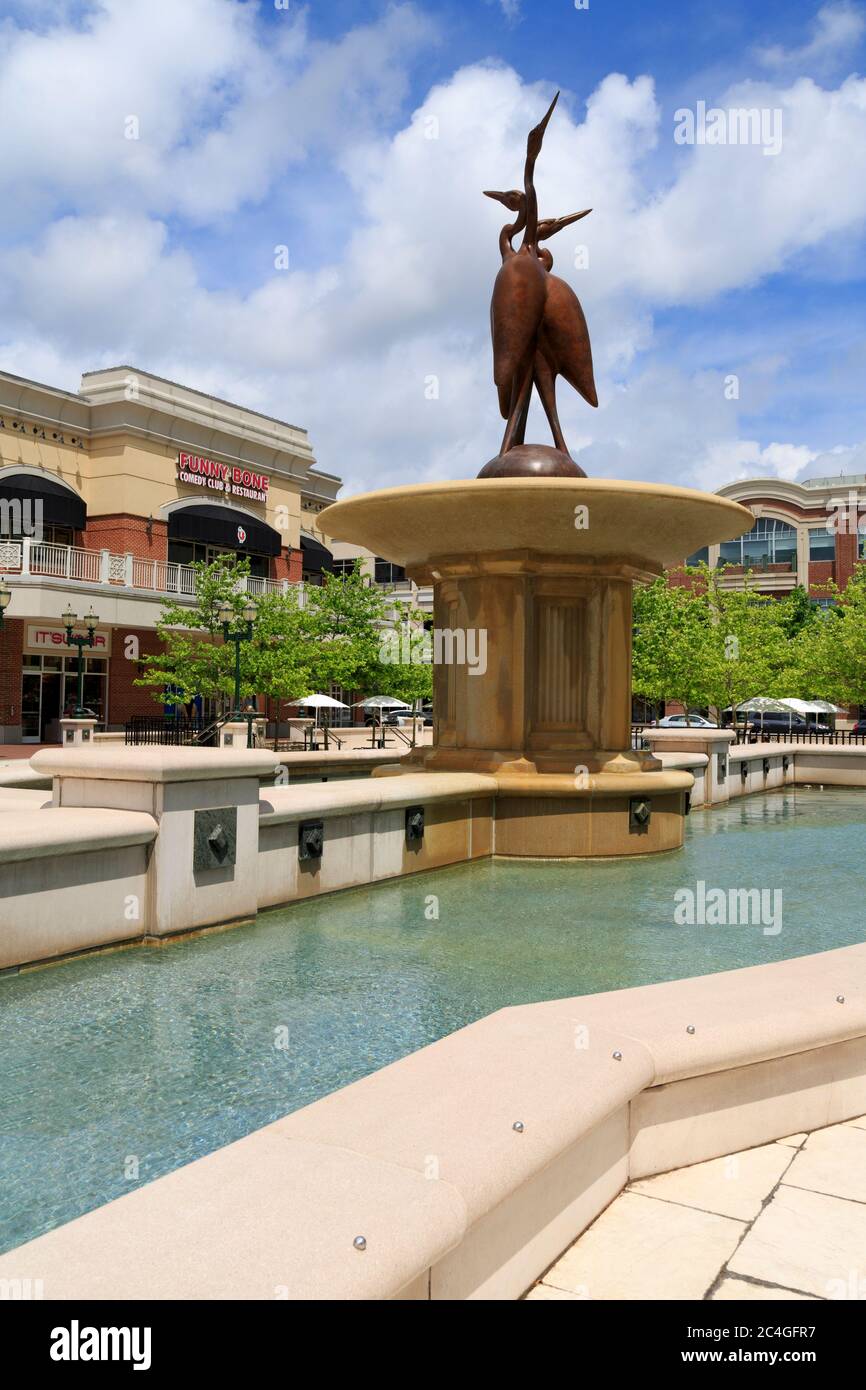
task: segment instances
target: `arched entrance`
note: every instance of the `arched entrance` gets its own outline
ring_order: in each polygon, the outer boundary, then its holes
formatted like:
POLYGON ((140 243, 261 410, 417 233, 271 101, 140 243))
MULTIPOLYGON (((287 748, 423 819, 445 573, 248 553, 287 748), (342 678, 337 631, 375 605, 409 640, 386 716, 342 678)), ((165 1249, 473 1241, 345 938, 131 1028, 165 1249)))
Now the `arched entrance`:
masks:
POLYGON ((168 562, 187 564, 198 562, 209 563, 223 555, 249 559, 251 575, 265 578, 270 576, 272 559, 281 553, 282 542, 279 532, 252 514, 240 509, 216 504, 191 504, 174 508, 168 515, 168 562))

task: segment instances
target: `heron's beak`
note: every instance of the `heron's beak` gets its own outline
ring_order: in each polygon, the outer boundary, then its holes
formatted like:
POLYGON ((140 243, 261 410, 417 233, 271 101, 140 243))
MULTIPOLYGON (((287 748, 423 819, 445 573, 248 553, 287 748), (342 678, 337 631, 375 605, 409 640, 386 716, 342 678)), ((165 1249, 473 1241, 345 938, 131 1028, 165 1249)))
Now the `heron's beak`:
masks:
POLYGON ((560 92, 557 91, 547 112, 537 128, 539 134, 543 134, 546 129, 548 123, 556 106, 560 92))
POLYGON ((515 212, 520 210, 521 202, 523 195, 518 191, 493 191, 485 190, 484 195, 501 202, 508 209, 515 212))
POLYGON ((589 208, 573 214, 556 219, 555 232, 562 230, 565 227, 581 219, 590 213, 593 209, 589 208))

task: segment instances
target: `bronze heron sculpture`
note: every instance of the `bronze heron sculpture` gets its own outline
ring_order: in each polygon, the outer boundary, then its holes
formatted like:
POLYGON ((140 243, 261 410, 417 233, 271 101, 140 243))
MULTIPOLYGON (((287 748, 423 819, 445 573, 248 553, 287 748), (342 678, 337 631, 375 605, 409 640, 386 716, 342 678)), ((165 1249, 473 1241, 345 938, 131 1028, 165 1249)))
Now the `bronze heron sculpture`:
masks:
POLYGON ((500 407, 506 426, 499 457, 482 469, 482 476, 548 472, 573 475, 583 473, 568 454, 556 407, 556 376, 563 376, 592 407, 598 405, 586 319, 577 296, 566 282, 552 273, 553 258, 548 248, 538 245, 589 213, 590 208, 564 217, 539 220, 533 172, 548 122, 558 99, 558 92, 541 122, 528 135, 523 189, 506 192, 485 191, 517 215, 515 221, 501 228, 499 243, 502 265, 495 281, 491 305, 494 375, 500 407), (555 449, 524 445, 525 430, 533 384, 537 389, 553 435, 555 449), (517 252, 511 242, 520 230, 524 235, 517 252), (510 460, 505 457, 516 449, 523 451, 510 460))

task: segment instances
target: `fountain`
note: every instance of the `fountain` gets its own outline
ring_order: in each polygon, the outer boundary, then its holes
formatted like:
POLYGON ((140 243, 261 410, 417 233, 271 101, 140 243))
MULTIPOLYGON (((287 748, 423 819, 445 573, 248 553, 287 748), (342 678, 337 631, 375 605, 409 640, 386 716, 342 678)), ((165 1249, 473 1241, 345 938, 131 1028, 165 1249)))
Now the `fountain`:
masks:
POLYGON ((495 381, 506 426, 500 453, 472 480, 390 488, 337 502, 321 513, 322 530, 335 540, 352 542, 404 567, 410 578, 433 587, 435 629, 444 658, 434 665, 434 742, 376 775, 423 771, 487 773, 497 780, 495 853, 521 857, 578 857, 644 854, 680 847, 692 776, 631 747, 631 641, 633 584, 650 581, 709 543, 737 537, 753 524, 751 511, 727 499, 675 486, 588 478, 568 453, 556 410, 555 379, 560 374, 593 406, 597 405, 589 335, 581 306, 567 283, 552 274, 552 255, 540 243, 586 213, 539 221, 533 170, 556 98, 542 121, 528 136, 523 190, 488 193, 518 215, 500 234, 501 265, 491 305, 495 381), (540 394, 555 446, 524 443, 532 386, 540 394), (485 663, 459 660, 467 645, 479 651, 483 634, 485 663), (522 230, 524 239, 516 252, 511 241, 522 230))

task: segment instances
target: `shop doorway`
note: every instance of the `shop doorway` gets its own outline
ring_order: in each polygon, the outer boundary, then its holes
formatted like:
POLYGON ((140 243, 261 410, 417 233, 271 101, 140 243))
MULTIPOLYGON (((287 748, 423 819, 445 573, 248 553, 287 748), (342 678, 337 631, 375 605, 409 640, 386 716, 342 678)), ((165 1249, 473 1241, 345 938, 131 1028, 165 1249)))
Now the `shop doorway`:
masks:
MULTIPOLYGON (((25 654, 23 660, 21 714, 23 743, 58 743, 60 739, 60 717, 67 712, 72 714, 76 705, 78 656, 63 657, 43 654, 25 654)), ((86 656, 83 689, 83 706, 92 710, 100 726, 104 727, 106 712, 107 659, 86 656)))
POLYGON ((42 671, 24 671, 22 681, 22 705, 21 710, 23 742, 42 743, 56 741, 46 730, 58 729, 61 709, 63 677, 59 669, 42 671))

